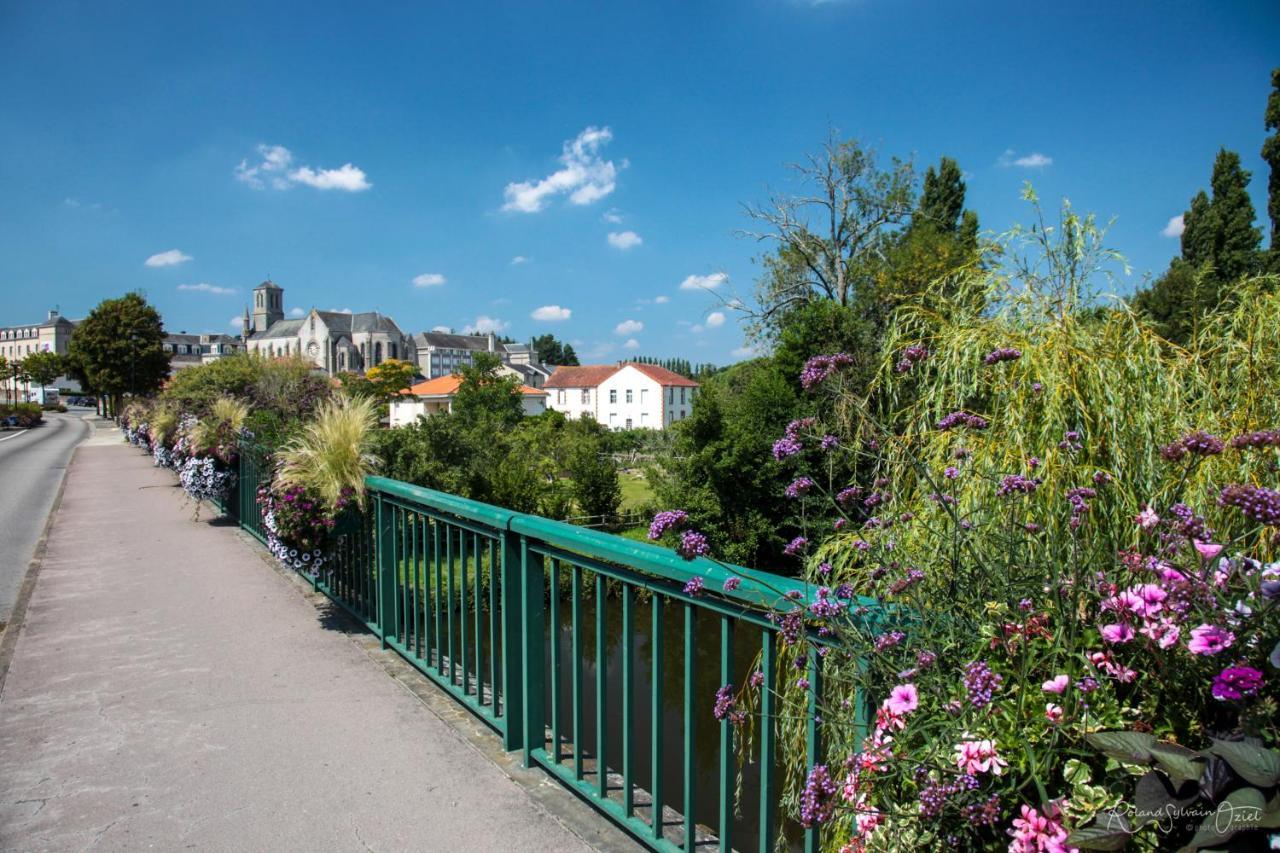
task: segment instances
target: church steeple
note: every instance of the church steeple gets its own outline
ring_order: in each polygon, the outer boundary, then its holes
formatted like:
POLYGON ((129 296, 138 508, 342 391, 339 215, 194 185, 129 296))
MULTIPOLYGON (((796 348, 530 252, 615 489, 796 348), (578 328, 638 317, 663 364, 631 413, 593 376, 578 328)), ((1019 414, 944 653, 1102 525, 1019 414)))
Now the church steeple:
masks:
POLYGON ((253 331, 248 305, 245 304, 242 322, 242 340, 247 342, 253 331))
POLYGON ((266 332, 272 324, 284 319, 283 302, 283 289, 269 279, 254 288, 253 332, 266 332))

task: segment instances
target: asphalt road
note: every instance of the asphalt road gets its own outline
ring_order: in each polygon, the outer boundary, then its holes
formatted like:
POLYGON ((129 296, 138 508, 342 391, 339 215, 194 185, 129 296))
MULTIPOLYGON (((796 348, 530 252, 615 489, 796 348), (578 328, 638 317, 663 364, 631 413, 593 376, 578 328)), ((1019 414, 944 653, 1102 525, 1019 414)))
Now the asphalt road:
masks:
POLYGON ((0 431, 0 623, 7 623, 28 566, 75 447, 90 434, 91 426, 81 417, 90 410, 73 410, 67 414, 47 413, 41 426, 22 432, 14 430, 0 431))

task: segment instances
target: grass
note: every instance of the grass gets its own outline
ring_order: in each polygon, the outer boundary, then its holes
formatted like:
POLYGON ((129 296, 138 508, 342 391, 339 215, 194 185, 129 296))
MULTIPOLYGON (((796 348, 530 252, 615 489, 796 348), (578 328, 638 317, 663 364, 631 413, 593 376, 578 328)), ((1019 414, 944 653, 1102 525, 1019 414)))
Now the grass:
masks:
POLYGON ((654 495, 651 486, 643 473, 632 473, 622 472, 619 476, 622 498, 620 510, 625 512, 644 508, 652 504, 654 495))

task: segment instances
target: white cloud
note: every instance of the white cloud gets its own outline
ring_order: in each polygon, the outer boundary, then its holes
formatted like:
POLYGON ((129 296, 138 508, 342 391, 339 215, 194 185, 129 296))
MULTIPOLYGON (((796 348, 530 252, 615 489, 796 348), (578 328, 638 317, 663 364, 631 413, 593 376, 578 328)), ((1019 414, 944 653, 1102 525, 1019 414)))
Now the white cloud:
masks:
POLYGON ((679 286, 681 290, 713 290, 719 287, 728 280, 728 275, 722 271, 706 275, 688 275, 679 286))
POLYGON ((755 345, 747 345, 737 348, 731 351, 730 356, 737 358, 752 358, 760 355, 760 351, 755 345))
POLYGON ((295 307, 289 310, 289 316, 296 318, 300 318, 306 315, 307 313, 303 308, 299 307, 295 307))
POLYGON ((293 155, 286 147, 277 145, 272 146, 260 144, 257 149, 262 159, 257 165, 250 166, 247 159, 242 160, 235 170, 236 178, 256 189, 263 189, 268 181, 276 189, 288 189, 289 183, 284 174, 292 162, 293 155))
POLYGON ((180 291, 203 292, 220 295, 228 295, 236 292, 233 288, 222 287, 203 282, 194 284, 179 284, 177 288, 180 291))
POLYGON ((1180 214, 1170 218, 1166 226, 1161 232, 1162 236, 1173 238, 1180 237, 1185 230, 1184 215, 1180 214))
POLYGON ((423 273, 413 278, 412 282, 415 287, 422 288, 427 287, 440 286, 446 283, 446 278, 443 274, 437 273, 423 273))
POLYGON ((642 244, 642 239, 639 235, 632 231, 624 231, 622 232, 610 232, 607 237, 608 243, 615 248, 622 250, 627 250, 642 244))
POLYGON ((239 329, 243 329, 244 325, 243 316, 236 316, 231 318, 229 322, 229 326, 233 328, 239 329))
POLYGON ((246 158, 235 169, 235 177, 255 189, 263 189, 270 185, 273 189, 284 190, 298 183, 322 190, 336 189, 351 192, 363 191, 372 188, 365 172, 351 163, 347 163, 336 169, 314 169, 306 165, 290 170, 294 157, 291 151, 284 146, 260 144, 257 148, 261 161, 251 166, 246 158))
POLYGON ((565 308, 558 305, 546 305, 535 309, 531 314, 531 318, 540 321, 562 321, 570 319, 572 313, 571 309, 565 308))
POLYGON ((473 323, 464 327, 463 334, 469 334, 480 333, 484 334, 491 333, 499 333, 508 328, 509 323, 486 315, 479 315, 473 323))
POLYGON ((432 327, 431 331, 441 333, 452 333, 452 329, 450 327, 442 325, 439 325, 432 327))
MULTIPOLYGON (((567 193, 570 202, 577 205, 589 204, 614 192, 619 166, 600 157, 600 149, 611 141, 613 132, 608 128, 588 127, 574 139, 565 142, 559 160, 563 167, 539 181, 510 182, 504 189, 505 202, 502 210, 532 213, 544 210, 551 197, 567 193)), ((626 168, 626 160, 621 162, 621 168, 626 168)))
POLYGON ((155 254, 146 259, 145 265, 149 267, 162 267, 175 266, 194 259, 188 255, 177 249, 172 249, 167 251, 155 254))
POLYGON ((721 326, 725 323, 726 318, 724 313, 716 311, 707 316, 705 323, 707 328, 717 328, 721 326))
POLYGON ((1005 150, 997 160, 997 164, 1003 167, 1036 168, 1043 168, 1053 164, 1052 157, 1036 152, 1016 158, 1014 149, 1010 148, 1005 150))
POLYGON ((510 264, 513 265, 520 265, 529 262, 529 258, 521 255, 517 255, 511 259, 510 264))
POLYGON ((670 301, 670 297, 666 295, 661 295, 654 298, 653 302, 656 304, 666 304, 670 301))
POLYGON ((330 313, 353 314, 352 309, 348 308, 339 309, 337 308, 328 309, 330 313))
POLYGON ((634 338, 630 338, 623 344, 623 348, 629 350, 637 350, 640 346, 639 342, 634 338))
POLYGON ((622 336, 626 336, 644 330, 644 324, 639 321, 628 319, 618 324, 615 328, 615 334, 622 336))
POLYGON ((601 220, 611 224, 619 224, 623 221, 623 217, 618 213, 616 207, 602 214, 601 220))

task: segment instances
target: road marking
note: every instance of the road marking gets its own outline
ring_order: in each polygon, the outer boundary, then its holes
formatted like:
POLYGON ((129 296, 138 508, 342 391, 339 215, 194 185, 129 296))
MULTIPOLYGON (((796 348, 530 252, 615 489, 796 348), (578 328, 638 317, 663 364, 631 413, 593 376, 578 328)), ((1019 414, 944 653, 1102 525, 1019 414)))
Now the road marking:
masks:
POLYGON ((0 438, 0 441, 5 441, 19 436, 26 433, 29 429, 24 429, 19 432, 12 435, 6 436, 4 438, 0 438))

